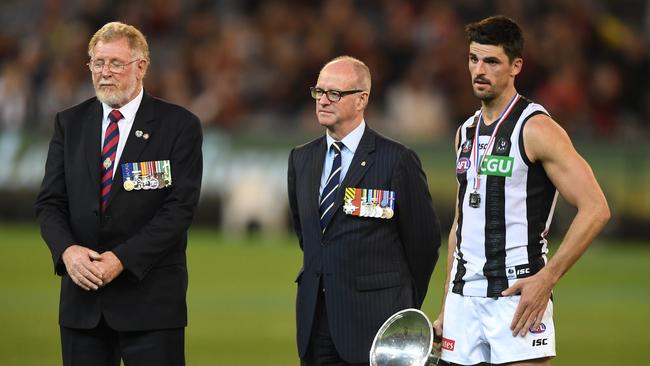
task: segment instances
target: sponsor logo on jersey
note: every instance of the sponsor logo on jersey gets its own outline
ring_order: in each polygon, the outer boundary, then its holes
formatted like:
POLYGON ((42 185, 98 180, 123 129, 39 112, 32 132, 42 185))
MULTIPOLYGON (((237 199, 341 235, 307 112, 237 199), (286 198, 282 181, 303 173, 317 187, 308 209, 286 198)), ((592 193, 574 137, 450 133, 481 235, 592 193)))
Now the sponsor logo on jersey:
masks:
POLYGON ((540 324, 537 328, 533 329, 531 326, 529 329, 530 333, 535 334, 539 334, 544 333, 546 329, 546 325, 544 323, 540 323, 540 324))
POLYGON ((531 275, 531 270, 528 264, 524 264, 524 265, 508 267, 506 269, 506 277, 511 280, 528 277, 531 275))
POLYGON ((495 151, 500 154, 502 154, 506 152, 509 148, 510 143, 509 142, 506 138, 502 137, 500 137, 495 146, 495 151))
POLYGON ((480 173, 484 175, 500 176, 505 177, 511 177, 513 172, 514 158, 501 156, 486 155, 483 160, 480 173))
POLYGON ((450 339, 444 338, 443 336, 442 341, 442 348, 451 351, 453 351, 455 346, 455 341, 450 339))
POLYGON ((459 174, 463 174, 464 173, 469 169, 471 165, 471 161, 467 158, 463 157, 457 160, 456 172, 459 174))
POLYGON ((548 339, 546 338, 542 338, 544 339, 533 339, 532 344, 533 347, 542 346, 549 344, 547 343, 548 339))

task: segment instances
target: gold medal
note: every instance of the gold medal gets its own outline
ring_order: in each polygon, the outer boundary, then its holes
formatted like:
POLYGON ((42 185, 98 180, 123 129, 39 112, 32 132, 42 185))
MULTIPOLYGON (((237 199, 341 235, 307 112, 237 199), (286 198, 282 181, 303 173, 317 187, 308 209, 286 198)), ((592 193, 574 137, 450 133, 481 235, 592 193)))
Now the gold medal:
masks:
POLYGON ((135 187, 135 185, 133 181, 131 180, 126 180, 125 182, 124 180, 123 186, 126 191, 132 191, 135 187))
POLYGON ((389 207, 384 207, 383 210, 383 216, 381 217, 388 219, 392 218, 394 214, 393 210, 389 207))

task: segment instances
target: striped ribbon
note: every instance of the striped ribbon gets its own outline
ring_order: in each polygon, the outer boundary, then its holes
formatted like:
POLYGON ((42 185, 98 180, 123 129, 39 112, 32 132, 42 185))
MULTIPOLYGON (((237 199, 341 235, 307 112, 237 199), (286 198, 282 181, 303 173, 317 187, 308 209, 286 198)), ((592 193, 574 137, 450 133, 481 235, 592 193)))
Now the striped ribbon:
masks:
POLYGON ((341 167, 341 150, 344 145, 341 141, 336 141, 331 145, 331 149, 334 149, 335 154, 331 170, 326 184, 321 195, 319 206, 320 221, 322 232, 324 233, 327 226, 334 214, 333 208, 337 194, 338 188, 340 183, 341 167))
POLYGON ((113 180, 113 172, 119 138, 119 134, 118 121, 124 118, 119 110, 112 110, 109 114, 109 124, 105 133, 103 146, 101 156, 101 208, 103 213, 105 209, 108 201, 113 180))

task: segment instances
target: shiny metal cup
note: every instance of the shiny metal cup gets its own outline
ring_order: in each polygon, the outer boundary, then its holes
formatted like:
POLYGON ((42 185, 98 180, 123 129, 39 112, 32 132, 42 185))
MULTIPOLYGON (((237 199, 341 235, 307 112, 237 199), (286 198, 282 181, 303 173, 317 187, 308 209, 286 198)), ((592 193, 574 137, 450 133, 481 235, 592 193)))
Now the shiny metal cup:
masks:
POLYGON ((370 352, 370 366, 428 366, 437 365, 439 360, 439 354, 432 354, 434 333, 431 323, 425 314, 417 309, 405 309, 394 314, 384 323, 375 336, 370 352))

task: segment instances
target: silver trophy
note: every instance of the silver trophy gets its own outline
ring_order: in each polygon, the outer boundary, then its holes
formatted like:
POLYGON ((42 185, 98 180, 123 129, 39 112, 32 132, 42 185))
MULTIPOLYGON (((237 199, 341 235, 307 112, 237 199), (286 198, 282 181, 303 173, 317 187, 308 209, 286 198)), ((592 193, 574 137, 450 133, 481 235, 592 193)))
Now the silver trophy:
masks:
POLYGON ((394 314, 384 323, 375 336, 370 352, 370 366, 427 366, 438 365, 440 355, 437 350, 432 353, 435 334, 430 321, 424 313, 417 309, 405 309, 394 314))

